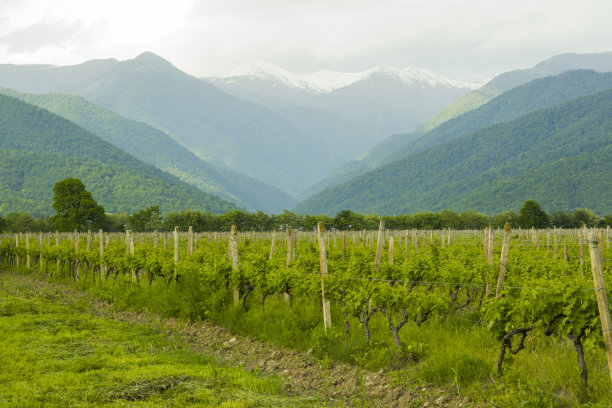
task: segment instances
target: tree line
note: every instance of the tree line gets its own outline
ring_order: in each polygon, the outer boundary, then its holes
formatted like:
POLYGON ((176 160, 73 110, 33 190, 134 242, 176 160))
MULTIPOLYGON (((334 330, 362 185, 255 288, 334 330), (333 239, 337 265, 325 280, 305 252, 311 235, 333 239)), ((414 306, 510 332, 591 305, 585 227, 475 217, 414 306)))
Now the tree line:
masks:
POLYGON ((491 216, 472 211, 463 211, 459 214, 450 210, 444 210, 438 213, 428 212, 390 216, 379 216, 375 214, 361 214, 348 210, 343 210, 333 217, 325 215, 298 214, 285 210, 282 214, 269 215, 259 211, 252 213, 238 210, 217 214, 190 209, 163 215, 158 206, 148 207, 132 214, 125 213, 107 214, 102 206, 98 205, 79 179, 69 178, 55 184, 53 206, 57 213, 53 216, 36 218, 25 212, 8 214, 4 217, 0 216, 0 232, 18 232, 82 231, 102 229, 111 232, 130 230, 137 232, 158 231, 171 231, 176 226, 185 231, 191 225, 196 232, 219 231, 229 231, 232 224, 236 224, 239 230, 263 231, 291 229, 304 230, 313 230, 321 220, 328 229, 349 230, 377 229, 381 219, 389 229, 480 229, 490 226, 502 228, 507 222, 516 228, 538 228, 557 227, 562 228, 603 227, 612 225, 612 215, 600 216, 588 209, 577 209, 571 212, 555 211, 548 214, 534 200, 526 200, 519 213, 508 211, 491 216))

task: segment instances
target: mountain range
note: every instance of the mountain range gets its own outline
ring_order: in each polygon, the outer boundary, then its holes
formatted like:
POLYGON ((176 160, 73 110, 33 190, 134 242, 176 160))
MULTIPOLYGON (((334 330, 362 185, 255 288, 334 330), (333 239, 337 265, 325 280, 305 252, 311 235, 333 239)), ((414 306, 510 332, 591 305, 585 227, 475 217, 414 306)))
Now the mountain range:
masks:
POLYGON ((492 214, 506 210, 518 210, 525 199, 534 199, 547 208, 566 211, 584 206, 603 213, 612 211, 612 116, 612 73, 597 73, 593 71, 571 71, 563 74, 534 81, 505 93, 477 109, 447 122, 408 144, 411 150, 401 158, 376 168, 347 182, 327 189, 305 200, 296 207, 297 212, 334 214, 344 209, 365 213, 394 214, 447 209, 458 211, 470 209, 492 214))
POLYGON ((253 178, 239 174, 226 167, 203 161, 165 133, 147 124, 124 118, 77 95, 59 94, 26 94, 0 87, 0 93, 15 97, 29 103, 48 110, 71 121, 111 144, 140 160, 173 175, 205 192, 216 195, 228 201, 233 202, 250 211, 261 210, 270 213, 277 213, 286 208, 292 208, 297 202, 279 189, 270 186, 253 178))
POLYGON ((549 83, 547 89, 537 89, 538 84, 532 89, 526 88, 522 95, 508 94, 484 110, 483 121, 479 121, 472 116, 463 117, 506 92, 540 78, 556 75, 570 70, 583 69, 605 72, 612 71, 612 52, 598 54, 565 54, 553 57, 538 64, 533 68, 506 72, 494 78, 483 86, 456 100, 411 133, 401 133, 392 135, 367 151, 356 160, 347 162, 299 194, 298 199, 304 199, 333 186, 341 184, 369 171, 415 152, 460 135, 471 129, 473 131, 485 126, 515 118, 524 113, 556 104, 571 98, 589 94, 605 88, 597 84, 598 77, 593 78, 594 83, 562 83, 566 80, 571 82, 572 78, 561 78, 559 83, 549 83), (498 110, 497 118, 486 119, 486 111, 498 110), (509 103, 514 106, 508 108, 502 106, 509 103), (511 99, 519 97, 524 99, 515 101, 511 99), (461 130, 465 122, 471 123, 461 130), (453 122, 453 118, 458 118, 458 122, 453 122))
POLYGON ((409 131, 457 98, 476 88, 478 84, 450 79, 424 69, 412 68, 377 67, 355 73, 343 73, 325 70, 303 75, 297 75, 271 64, 249 64, 221 77, 203 79, 229 94, 264 105, 305 134, 328 145, 335 158, 342 162, 354 159, 391 133, 409 131))
POLYGON ((446 143, 372 171, 351 181, 321 193, 316 204, 305 202, 299 206, 306 212, 334 214, 346 208, 363 213, 400 214, 447 209, 461 211, 467 208, 491 214, 509 210, 518 210, 527 197, 538 201, 545 208, 564 210, 586 207, 600 213, 612 212, 610 197, 612 188, 612 123, 609 113, 612 108, 612 90, 595 95, 573 100, 558 107, 532 113, 508 123, 496 125, 446 143))
POLYGON ((145 207, 157 205, 165 212, 191 208, 218 213, 240 209, 236 205, 204 192, 148 164, 142 162, 71 122, 48 111, 0 93, 0 212, 25 211, 33 215, 49 215, 53 213, 52 205, 53 187, 55 183, 69 177, 80 178, 97 202, 105 207, 107 212, 132 212, 145 207))
POLYGON ((191 208, 219 212, 235 209, 279 213, 288 208, 298 212, 334 214, 343 209, 384 214, 445 209, 473 209, 490 212, 512 208, 527 199, 540 197, 550 208, 568 210, 580 205, 607 212, 606 200, 590 199, 573 183, 574 193, 559 187, 545 189, 544 178, 562 182, 553 171, 593 172, 592 179, 606 178, 607 121, 600 110, 588 116, 583 107, 609 106, 606 92, 612 85, 612 53, 559 55, 528 69, 503 73, 483 86, 452 80, 422 69, 379 67, 355 73, 321 71, 310 74, 295 74, 268 64, 251 64, 218 78, 197 78, 183 72, 159 56, 146 52, 131 60, 93 60, 74 66, 24 65, 0 65, 0 92, 4 108, 1 171, 5 180, 0 185, 0 213, 15 208, 30 208, 35 213, 50 212, 43 190, 52 187, 52 179, 62 176, 83 177, 109 211, 136 211, 146 205, 159 205, 165 211, 191 208), (547 140, 555 140, 569 149, 553 149, 547 140), (534 139, 534 147, 526 149, 524 134, 534 139), (549 167, 533 164, 545 157, 549 167), (482 153, 501 159, 493 164, 482 153), (594 157, 589 165, 581 153, 594 157), (92 150, 94 146, 104 152, 104 157, 92 150), (510 155, 499 155, 495 149, 505 150, 510 155), (537 188, 524 185, 530 179, 537 188), (295 198, 304 199, 297 207, 295 198))

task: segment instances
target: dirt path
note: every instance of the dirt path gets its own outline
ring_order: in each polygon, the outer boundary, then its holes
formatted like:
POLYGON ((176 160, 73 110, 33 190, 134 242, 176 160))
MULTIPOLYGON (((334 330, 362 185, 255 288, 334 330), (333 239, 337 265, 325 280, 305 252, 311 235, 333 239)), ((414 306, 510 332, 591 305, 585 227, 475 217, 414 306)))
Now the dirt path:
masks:
POLYGON ((243 336, 233 334, 226 329, 206 321, 191 323, 175 319, 163 319, 158 315, 152 313, 125 311, 115 311, 111 304, 93 298, 87 294, 60 284, 52 283, 33 277, 14 274, 15 278, 40 291, 57 291, 67 298, 85 302, 91 306, 91 311, 94 315, 135 324, 150 326, 196 351, 206 355, 210 355, 225 363, 244 367, 248 370, 274 374, 282 378, 289 393, 327 397, 331 403, 339 406, 396 407, 463 407, 472 406, 468 401, 451 396, 443 390, 424 388, 411 391, 393 384, 387 373, 381 371, 376 373, 367 371, 348 364, 333 362, 327 367, 322 367, 314 357, 281 346, 269 344, 243 336))

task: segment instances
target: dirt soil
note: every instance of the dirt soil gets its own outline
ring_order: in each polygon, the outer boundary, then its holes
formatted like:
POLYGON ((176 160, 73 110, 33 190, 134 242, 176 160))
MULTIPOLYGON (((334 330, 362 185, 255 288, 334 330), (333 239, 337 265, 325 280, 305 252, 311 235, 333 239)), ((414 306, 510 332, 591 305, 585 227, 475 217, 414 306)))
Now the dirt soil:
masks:
POLYGON ((134 324, 150 326, 193 350, 215 358, 224 363, 235 366, 242 366, 247 370, 276 375, 282 379, 289 394, 324 397, 334 406, 378 407, 467 407, 476 405, 466 399, 457 396, 448 389, 430 387, 409 389, 395 384, 390 374, 384 371, 370 372, 349 364, 334 361, 324 366, 315 358, 302 352, 235 334, 224 328, 207 321, 191 323, 173 318, 165 319, 153 313, 114 310, 112 304, 96 299, 85 293, 76 291, 64 285, 49 282, 33 277, 13 274, 15 278, 39 291, 57 291, 67 298, 85 302, 92 307, 91 311, 94 315, 134 324))

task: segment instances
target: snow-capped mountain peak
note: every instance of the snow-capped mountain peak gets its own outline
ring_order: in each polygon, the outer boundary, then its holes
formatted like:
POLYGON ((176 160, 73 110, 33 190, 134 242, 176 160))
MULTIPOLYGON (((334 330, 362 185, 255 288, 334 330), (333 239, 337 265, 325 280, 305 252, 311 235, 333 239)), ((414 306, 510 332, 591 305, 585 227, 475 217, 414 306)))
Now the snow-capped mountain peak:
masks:
POLYGON ((444 87, 474 89, 482 85, 469 82, 450 79, 428 70, 410 67, 402 69, 393 67, 381 66, 358 72, 351 73, 328 70, 321 70, 307 74, 294 74, 278 66, 267 63, 252 63, 237 68, 222 76, 217 78, 230 83, 237 78, 254 78, 267 81, 282 83, 291 88, 296 88, 316 94, 326 93, 379 75, 390 77, 407 84, 414 84, 429 85, 433 87, 444 87))

